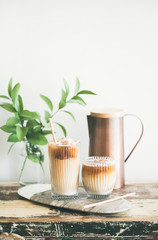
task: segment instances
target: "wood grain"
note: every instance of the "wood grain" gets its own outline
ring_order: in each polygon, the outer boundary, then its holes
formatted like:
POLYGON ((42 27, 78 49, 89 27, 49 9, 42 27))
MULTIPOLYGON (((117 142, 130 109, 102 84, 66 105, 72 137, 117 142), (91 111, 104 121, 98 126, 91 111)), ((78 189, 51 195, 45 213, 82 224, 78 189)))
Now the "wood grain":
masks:
MULTIPOLYGON (((11 185, 7 184, 0 184, 0 233, 5 232, 18 234, 21 236, 25 236, 26 239, 51 239, 62 238, 60 239, 69 238, 79 238, 84 239, 88 238, 95 239, 99 238, 104 239, 114 239, 114 235, 118 239, 158 239, 158 183, 144 183, 142 184, 129 184, 120 190, 120 194, 124 194, 135 191, 137 194, 129 198, 132 204, 132 208, 127 212, 121 215, 111 216, 107 216, 96 214, 89 214, 85 212, 79 212, 55 208, 50 206, 46 206, 25 200, 16 193, 20 186, 16 184, 11 185)), ((119 190, 115 190, 117 194, 119 190)))

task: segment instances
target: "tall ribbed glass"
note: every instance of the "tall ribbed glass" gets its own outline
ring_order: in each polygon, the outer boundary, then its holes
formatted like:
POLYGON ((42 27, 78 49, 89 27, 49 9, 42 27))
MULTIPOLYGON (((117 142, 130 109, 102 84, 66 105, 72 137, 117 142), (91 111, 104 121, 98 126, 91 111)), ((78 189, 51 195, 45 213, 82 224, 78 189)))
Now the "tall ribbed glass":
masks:
POLYGON ((62 198, 77 196, 77 192, 79 181, 80 156, 80 143, 74 141, 69 144, 70 143, 66 142, 64 144, 56 143, 58 144, 52 143, 54 142, 48 144, 49 161, 50 169, 51 184, 52 190, 52 196, 62 198))
POLYGON ((88 195, 88 197, 99 198, 103 198, 109 196, 113 190, 116 178, 115 164, 114 160, 110 157, 89 157, 83 162, 82 167, 82 177, 83 185, 88 195))

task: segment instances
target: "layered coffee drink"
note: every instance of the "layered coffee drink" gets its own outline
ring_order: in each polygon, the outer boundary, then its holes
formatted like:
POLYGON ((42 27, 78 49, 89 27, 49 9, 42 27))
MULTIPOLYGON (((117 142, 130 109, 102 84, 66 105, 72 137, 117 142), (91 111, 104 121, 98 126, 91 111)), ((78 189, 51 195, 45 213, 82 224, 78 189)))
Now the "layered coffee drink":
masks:
POLYGON ((52 142, 48 144, 48 151, 49 155, 51 184, 52 190, 52 196, 67 197, 69 197, 77 195, 77 191, 79 182, 79 178, 80 158, 80 143, 77 141, 70 139, 63 138, 59 140, 56 143, 52 142))
POLYGON ((89 157, 83 162, 82 167, 82 177, 83 185, 89 197, 99 198, 103 198, 109 195, 112 191, 114 187, 116 177, 115 164, 113 159, 109 157, 89 157))

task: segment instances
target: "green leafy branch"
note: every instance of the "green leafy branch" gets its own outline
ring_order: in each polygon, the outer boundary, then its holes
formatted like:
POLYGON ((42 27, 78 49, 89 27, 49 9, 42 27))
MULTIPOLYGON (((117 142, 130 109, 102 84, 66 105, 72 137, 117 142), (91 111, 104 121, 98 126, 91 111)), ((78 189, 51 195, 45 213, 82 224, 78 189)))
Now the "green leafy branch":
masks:
MULTIPOLYGON (((53 118, 59 111, 69 115, 74 121, 75 119, 74 115, 69 111, 65 110, 65 108, 68 104, 75 103, 85 106, 86 104, 81 95, 85 94, 96 95, 96 94, 88 90, 80 90, 80 82, 78 78, 76 78, 75 88, 73 96, 69 98, 69 93, 70 91, 68 83, 64 79, 64 87, 61 91, 61 98, 58 104, 58 109, 54 112, 53 102, 45 95, 40 95, 41 99, 48 105, 48 110, 44 110, 44 116, 46 124, 41 122, 41 117, 38 112, 33 112, 26 109, 24 107, 23 101, 21 95, 19 94, 20 88, 20 83, 18 83, 14 86, 12 86, 12 79, 10 79, 8 86, 8 95, 0 95, 0 99, 1 98, 7 101, 0 104, 0 107, 13 114, 6 122, 6 124, 0 127, 1 130, 10 134, 8 138, 8 142, 12 142, 9 151, 10 152, 15 143, 25 141, 29 143, 29 147, 26 148, 26 152, 29 159, 33 161, 37 161, 42 162, 44 157, 40 154, 40 159, 34 158, 33 153, 37 152, 40 153, 40 147, 39 149, 38 145, 45 145, 48 143, 46 135, 51 134, 50 127, 48 130, 48 124, 49 118, 53 118)), ((53 122, 61 128, 66 137, 67 134, 65 127, 61 124, 57 122, 53 122)))
POLYGON ((44 145, 48 143, 47 139, 45 136, 44 127, 42 123, 41 122, 41 118, 38 112, 32 112, 26 109, 24 109, 22 98, 19 94, 20 87, 20 83, 17 83, 13 88, 12 85, 12 79, 10 79, 8 86, 8 96, 4 95, 0 95, 0 98, 2 98, 9 101, 8 102, 2 103, 1 102, 0 107, 1 107, 7 111, 11 112, 14 115, 8 119, 5 125, 1 126, 0 129, 10 134, 8 138, 8 142, 17 143, 15 142, 28 141, 30 144, 35 145, 44 145))
MULTIPOLYGON (((58 105, 58 109, 54 112, 53 104, 51 100, 47 97, 44 95, 40 95, 40 96, 44 101, 47 105, 49 109, 49 111, 45 111, 44 116, 45 114, 45 120, 47 124, 49 122, 49 118, 53 118, 59 111, 68 114, 75 122, 75 116, 69 111, 65 110, 65 108, 68 104, 72 103, 76 103, 81 105, 84 106, 86 105, 85 101, 83 99, 80 95, 97 95, 93 92, 88 90, 80 90, 80 82, 78 78, 76 78, 76 80, 74 94, 71 98, 68 98, 69 96, 70 89, 68 84, 66 80, 64 78, 64 87, 61 91, 61 98, 58 105)), ((61 128, 63 132, 65 137, 67 136, 67 132, 65 127, 63 125, 53 121, 56 124, 61 128)))

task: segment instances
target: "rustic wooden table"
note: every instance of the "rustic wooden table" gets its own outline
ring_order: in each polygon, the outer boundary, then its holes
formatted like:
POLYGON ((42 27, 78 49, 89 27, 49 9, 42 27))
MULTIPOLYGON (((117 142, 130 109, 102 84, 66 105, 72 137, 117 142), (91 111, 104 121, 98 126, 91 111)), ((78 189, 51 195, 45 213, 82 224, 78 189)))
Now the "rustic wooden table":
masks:
MULTIPOLYGON (((14 233, 24 237, 28 240, 34 239, 38 239, 42 240, 47 239, 70 239, 74 238, 81 239, 152 239, 158 239, 158 183, 129 184, 120 190, 116 190, 114 191, 120 191, 122 195, 130 192, 136 192, 136 195, 127 199, 131 201, 132 205, 131 209, 127 212, 123 214, 113 216, 97 215, 60 209, 35 203, 24 199, 17 194, 17 191, 20 187, 20 185, 11 183, 5 184, 0 183, 0 234, 5 232, 10 233, 14 233)), ((4 239, 1 236, 1 234, 0 239, 4 239)))

